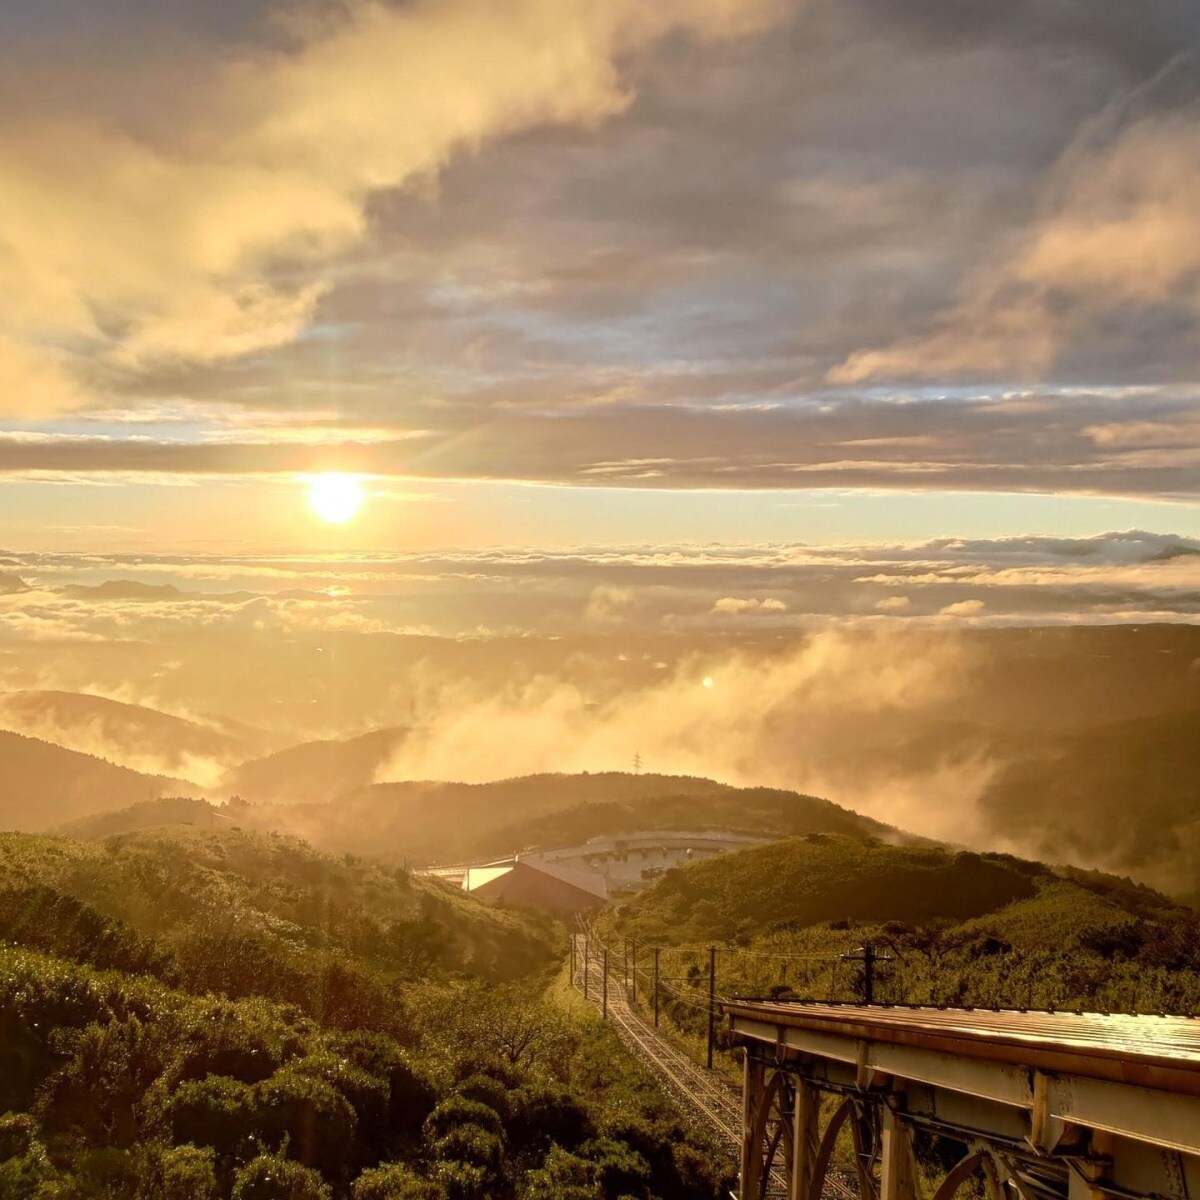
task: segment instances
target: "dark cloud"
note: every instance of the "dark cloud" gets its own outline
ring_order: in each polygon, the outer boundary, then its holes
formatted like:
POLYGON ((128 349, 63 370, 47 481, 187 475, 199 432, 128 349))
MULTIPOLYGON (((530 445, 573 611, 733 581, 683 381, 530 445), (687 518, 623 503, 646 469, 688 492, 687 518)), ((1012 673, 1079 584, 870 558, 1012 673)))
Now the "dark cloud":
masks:
POLYGON ((656 394, 645 380, 628 379, 624 401, 538 406, 502 405, 493 392, 452 405, 410 409, 407 426, 382 427, 378 440, 337 439, 320 425, 312 442, 251 441, 190 442, 72 435, 0 436, 0 472, 70 476, 97 473, 232 475, 344 470, 371 474, 442 479, 480 478, 601 486, 780 489, 873 488, 904 490, 1049 491, 1195 498, 1198 482, 1196 440, 1200 412, 1195 401, 1138 396, 1133 418, 1128 394, 1062 396, 1030 394, 994 399, 931 398, 845 399, 767 404, 716 403, 708 391, 691 403, 686 377, 663 380, 668 394, 656 394))
POLYGON ((958 46, 1003 41, 1020 48, 1048 47, 1061 54, 1093 54, 1112 62, 1134 78, 1147 78, 1180 54, 1200 48, 1200 12, 1190 0, 1139 0, 1137 4, 1097 3, 1092 0, 1009 0, 1005 3, 993 3, 989 0, 852 0, 872 18, 939 44, 958 46))

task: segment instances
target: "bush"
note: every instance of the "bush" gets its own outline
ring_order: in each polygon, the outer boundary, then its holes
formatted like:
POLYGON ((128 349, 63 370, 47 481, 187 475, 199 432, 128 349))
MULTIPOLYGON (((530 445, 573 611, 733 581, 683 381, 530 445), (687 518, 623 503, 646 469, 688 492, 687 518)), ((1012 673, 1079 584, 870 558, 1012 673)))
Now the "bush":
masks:
POLYGON ((280 1155, 266 1154, 259 1156, 237 1172, 231 1194, 232 1200, 332 1200, 332 1191, 317 1172, 280 1155))
POLYGON ((499 1136, 475 1124, 462 1124, 454 1127, 432 1144, 431 1151, 435 1159, 466 1163, 483 1168, 495 1176, 499 1173, 503 1155, 503 1146, 499 1136))
POLYGON ((0 1200, 33 1200, 43 1183, 52 1177, 54 1173, 44 1148, 38 1137, 36 1122, 27 1115, 9 1113, 0 1118, 0 1200))
POLYGON ((502 1133, 502 1122, 496 1111, 484 1103, 459 1096, 451 1096, 437 1105, 424 1123, 424 1131, 427 1142, 436 1141, 458 1126, 470 1124, 481 1128, 497 1136, 502 1133))
POLYGON ((370 1075, 386 1081, 389 1089, 389 1116, 391 1132, 402 1139, 416 1139, 420 1134, 424 1123, 437 1102, 437 1092, 432 1084, 390 1036, 359 1030, 354 1032, 332 1034, 327 1041, 331 1049, 370 1075))
POLYGON ((364 1171, 355 1182, 352 1191, 352 1200, 441 1200, 445 1192, 435 1184, 420 1177, 407 1166, 396 1162, 364 1171))
POLYGON ((354 1115, 359 1162, 378 1161, 387 1147, 389 1139, 390 1093, 386 1082, 332 1053, 321 1052, 296 1061, 287 1068, 288 1074, 321 1080, 335 1089, 346 1101, 354 1115))
POLYGON ((201 1079, 209 1075, 227 1076, 250 1085, 266 1079, 280 1066, 285 1056, 293 1056, 301 1052, 300 1039, 271 1037, 264 1021, 256 1021, 240 1008, 219 1001, 205 1004, 202 1016, 189 1031, 178 1069, 179 1079, 201 1079))
POLYGON ((506 1126, 510 1141, 516 1150, 544 1154, 554 1144, 571 1151, 596 1134, 593 1123, 583 1103, 565 1087, 555 1084, 532 1084, 516 1090, 510 1097, 510 1116, 506 1126))
POLYGON ((307 1075, 289 1065, 255 1088, 256 1116, 270 1144, 277 1146, 288 1140, 290 1154, 301 1163, 336 1174, 345 1168, 356 1133, 357 1119, 354 1110, 337 1088, 320 1078, 307 1075))
POLYGON ((485 1169, 462 1162, 451 1161, 435 1163, 433 1170, 434 1176, 447 1200, 491 1200, 493 1188, 493 1179, 485 1169))
POLYGON ((93 1142, 132 1146, 138 1135, 137 1107, 144 1093, 162 1069, 157 1031, 133 1017, 124 1021, 89 1025, 74 1039, 74 1055, 45 1085, 37 1107, 46 1127, 57 1131, 72 1130, 93 1142))
POLYGON ((651 1169, 646 1159, 626 1142, 607 1137, 603 1137, 588 1143, 582 1148, 582 1155, 594 1163, 602 1194, 607 1197, 617 1197, 632 1193, 643 1193, 651 1179, 651 1169))
POLYGON ((232 1158, 245 1141, 258 1127, 258 1108, 254 1089, 240 1081, 220 1076, 210 1076, 201 1080, 184 1081, 167 1099, 163 1116, 174 1142, 187 1142, 212 1147, 222 1159, 232 1158))
POLYGON ((455 1094, 469 1100, 483 1104, 493 1109, 503 1120, 510 1116, 510 1090, 497 1080, 485 1074, 474 1074, 459 1082, 454 1089, 455 1094))
POLYGON ((217 1200, 218 1190, 212 1151, 189 1145, 167 1148, 153 1147, 144 1151, 140 1174, 142 1178, 136 1200, 217 1200))
POLYGON ((547 1156, 542 1167, 527 1173, 519 1195, 521 1200, 604 1200, 604 1193, 598 1181, 595 1164, 555 1145, 547 1156))

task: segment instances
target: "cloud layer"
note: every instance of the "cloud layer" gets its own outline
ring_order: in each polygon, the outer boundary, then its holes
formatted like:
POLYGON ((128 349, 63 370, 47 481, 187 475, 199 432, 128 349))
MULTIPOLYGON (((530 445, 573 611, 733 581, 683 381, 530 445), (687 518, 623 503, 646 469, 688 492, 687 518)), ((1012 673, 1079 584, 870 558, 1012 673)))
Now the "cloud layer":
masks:
POLYGON ((187 479, 345 468, 391 476, 528 481, 604 487, 1029 491, 1195 498, 1200 449, 1195 373, 1200 326, 1198 185, 1200 21, 1190 0, 1148 0, 1133 12, 1071 0, 1028 0, 1006 7, 941 0, 663 0, 531 0, 223 6, 185 22, 135 0, 99 20, 78 0, 45 10, 18 2, 0 34, 0 324, 0 472, 32 479, 187 479), (105 53, 82 53, 100 31, 105 53))

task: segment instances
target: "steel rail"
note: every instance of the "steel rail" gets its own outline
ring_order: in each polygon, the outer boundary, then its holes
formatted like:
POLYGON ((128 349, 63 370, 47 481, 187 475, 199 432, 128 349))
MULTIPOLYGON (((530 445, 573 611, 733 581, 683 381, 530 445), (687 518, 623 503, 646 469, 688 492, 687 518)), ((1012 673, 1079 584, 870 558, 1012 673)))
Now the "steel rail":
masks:
MULTIPOLYGON (((623 987, 618 983, 608 991, 608 1016, 621 1040, 643 1060, 680 1105, 700 1114, 720 1140, 728 1142, 736 1154, 741 1150, 743 1116, 740 1097, 735 1097, 733 1088, 712 1075, 667 1041, 640 1017, 628 1004, 623 987)), ((826 1195, 832 1200, 858 1200, 858 1193, 831 1173, 826 1180, 826 1195)), ((776 1167, 771 1170, 772 1195, 787 1196, 787 1179, 783 1171, 776 1167)), ((600 970, 600 962, 589 954, 591 969, 600 970)), ((597 996, 589 995, 589 1001, 599 1006, 597 996)))

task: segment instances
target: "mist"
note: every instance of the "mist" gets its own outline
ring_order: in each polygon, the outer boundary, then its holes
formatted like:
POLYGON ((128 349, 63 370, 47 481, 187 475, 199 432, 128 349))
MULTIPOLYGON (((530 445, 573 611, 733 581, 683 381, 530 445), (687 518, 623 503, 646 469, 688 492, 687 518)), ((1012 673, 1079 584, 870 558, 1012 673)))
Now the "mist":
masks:
POLYGON ((637 759, 645 771, 707 777, 736 785, 786 788, 824 797, 878 819, 930 837, 974 844, 983 839, 974 804, 997 768, 985 750, 959 747, 931 756, 910 745, 923 727, 939 721, 980 661, 980 649, 951 634, 848 633, 828 630, 774 658, 744 651, 689 655, 658 683, 619 691, 601 700, 563 679, 547 675, 491 693, 470 682, 431 688, 420 697, 418 722, 401 749, 377 772, 377 782, 444 779, 478 782, 544 772, 629 771, 637 759), (896 772, 896 751, 918 756, 906 772, 896 772))

